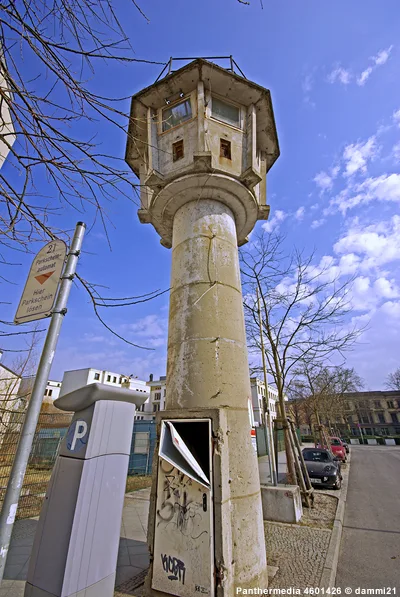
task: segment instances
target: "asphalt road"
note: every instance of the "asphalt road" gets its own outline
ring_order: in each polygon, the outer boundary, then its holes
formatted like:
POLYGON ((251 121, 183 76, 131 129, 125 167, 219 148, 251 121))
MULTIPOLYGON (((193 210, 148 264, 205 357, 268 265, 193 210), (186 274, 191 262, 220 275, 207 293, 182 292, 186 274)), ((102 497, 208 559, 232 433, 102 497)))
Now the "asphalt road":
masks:
MULTIPOLYGON (((351 446, 351 464, 343 531, 336 580, 336 586, 344 589, 349 586, 355 593, 356 588, 372 589, 396 587, 396 594, 400 595, 400 446, 351 446)), ((393 590, 385 594, 393 594, 393 590)))

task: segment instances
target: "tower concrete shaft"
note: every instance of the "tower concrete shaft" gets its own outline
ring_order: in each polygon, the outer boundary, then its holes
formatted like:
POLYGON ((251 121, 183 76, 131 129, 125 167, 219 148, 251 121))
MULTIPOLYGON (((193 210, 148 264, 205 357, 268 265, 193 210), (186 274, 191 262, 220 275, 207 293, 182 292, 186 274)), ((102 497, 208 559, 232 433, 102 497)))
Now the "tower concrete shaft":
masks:
POLYGON ((250 426, 247 403, 251 397, 235 221, 231 209, 217 200, 203 198, 183 205, 175 215, 173 225, 171 290, 169 320, 166 409, 170 410, 181 409, 220 409, 224 411, 227 429, 221 445, 229 466, 223 473, 228 477, 229 497, 216 511, 216 515, 221 517, 225 536, 224 562, 226 580, 224 595, 233 595, 233 587, 267 586, 265 543, 257 459, 250 440, 250 426))
POLYGON ((238 254, 238 247, 244 244, 257 221, 269 218, 269 206, 266 201, 267 173, 280 154, 269 90, 203 59, 197 59, 134 95, 132 102, 126 159, 141 183, 139 218, 142 223, 151 223, 160 235, 163 246, 172 249, 172 264, 168 346, 166 411, 157 414, 159 439, 158 455, 152 486, 148 533, 151 563, 146 583, 146 595, 188 597, 200 593, 218 597, 234 597, 237 588, 267 587, 267 569, 260 487, 256 455, 251 442, 248 406, 251 395, 238 254), (200 461, 208 481, 202 484, 197 475, 200 461), (188 521, 197 528, 188 533, 188 521), (203 423, 208 426, 206 434, 201 431, 203 423))

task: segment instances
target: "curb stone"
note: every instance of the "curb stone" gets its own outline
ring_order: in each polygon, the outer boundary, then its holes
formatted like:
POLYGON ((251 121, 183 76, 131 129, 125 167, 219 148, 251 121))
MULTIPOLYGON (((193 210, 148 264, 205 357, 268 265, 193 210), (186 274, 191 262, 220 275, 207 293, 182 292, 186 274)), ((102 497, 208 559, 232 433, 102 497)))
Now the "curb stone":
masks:
POLYGON ((338 502, 332 533, 324 566, 320 582, 320 587, 325 589, 335 587, 335 583, 343 526, 345 508, 347 496, 349 475, 350 471, 351 456, 351 452, 350 452, 347 459, 347 473, 346 477, 343 481, 342 488, 338 502))

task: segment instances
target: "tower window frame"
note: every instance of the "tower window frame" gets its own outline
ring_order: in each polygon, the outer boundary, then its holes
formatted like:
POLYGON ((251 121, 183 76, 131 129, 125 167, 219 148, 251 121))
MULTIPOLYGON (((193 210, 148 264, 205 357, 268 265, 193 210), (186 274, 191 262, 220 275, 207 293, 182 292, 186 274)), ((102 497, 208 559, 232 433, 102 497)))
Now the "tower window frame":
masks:
POLYGON ((172 150, 173 162, 179 161, 180 160, 184 158, 184 143, 183 139, 182 139, 175 141, 172 145, 172 150))
POLYGON ((163 107, 160 111, 160 131, 164 133, 168 132, 183 124, 187 123, 195 117, 191 95, 189 95, 163 107), (185 106, 186 108, 180 116, 177 110, 181 106, 185 106))
POLYGON ((241 106, 224 98, 217 96, 213 94, 211 98, 210 115, 211 119, 237 129, 242 130, 243 127, 242 122, 242 111, 241 106), (224 114, 224 108, 231 111, 231 117, 228 112, 225 117, 224 114), (234 110, 237 112, 237 118, 233 117, 234 110))
POLYGON ((231 141, 226 139, 220 138, 220 157, 225 159, 232 160, 232 145, 231 141))

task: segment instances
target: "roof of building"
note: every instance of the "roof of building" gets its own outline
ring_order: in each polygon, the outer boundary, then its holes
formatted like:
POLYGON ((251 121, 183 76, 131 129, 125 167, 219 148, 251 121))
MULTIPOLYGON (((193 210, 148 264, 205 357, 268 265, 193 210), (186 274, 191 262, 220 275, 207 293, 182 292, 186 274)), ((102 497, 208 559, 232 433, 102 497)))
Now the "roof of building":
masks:
POLYGON ((373 391, 369 391, 353 392, 344 393, 344 397, 350 399, 348 398, 355 399, 365 399, 382 398, 386 397, 393 398, 400 397, 400 390, 377 390, 373 391))

